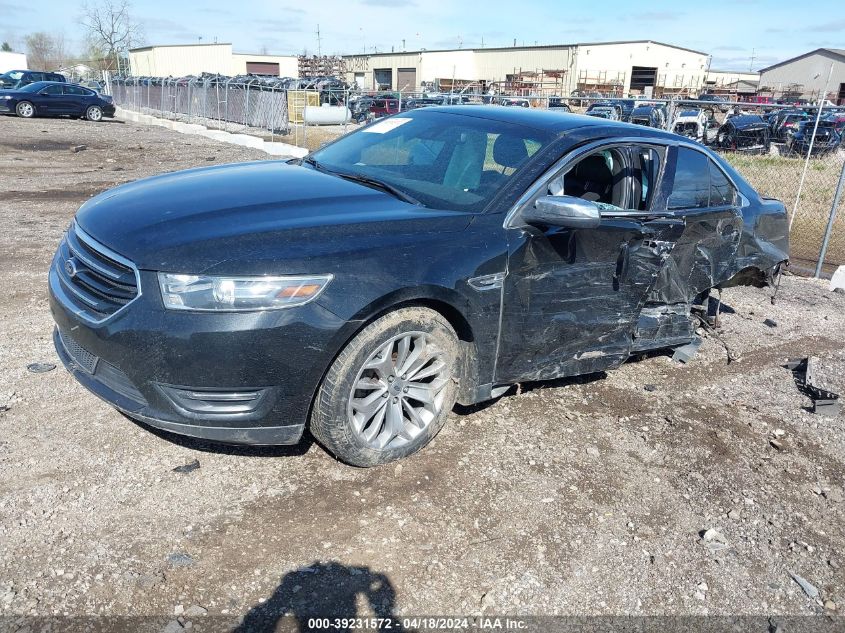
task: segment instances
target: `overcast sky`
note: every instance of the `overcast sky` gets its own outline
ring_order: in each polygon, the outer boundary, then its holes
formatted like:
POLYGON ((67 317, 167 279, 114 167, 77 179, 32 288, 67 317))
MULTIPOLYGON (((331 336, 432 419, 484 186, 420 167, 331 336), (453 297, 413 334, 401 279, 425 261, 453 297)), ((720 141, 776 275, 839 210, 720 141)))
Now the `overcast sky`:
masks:
MULTIPOLYGON (((569 2, 557 0, 451 0, 313 0, 300 2, 252 0, 243 4, 229 0, 182 1, 162 0, 135 0, 133 13, 142 24, 147 44, 209 42, 231 42, 236 52, 259 52, 265 49, 272 54, 316 53, 318 23, 323 54, 385 51, 405 49, 512 46, 515 38, 520 45, 642 39, 661 41, 713 54, 713 69, 748 70, 753 60, 754 70, 819 47, 845 48, 845 14, 834 10, 835 0, 719 0, 703 2, 609 0, 569 2)), ((22 49, 24 35, 34 30, 62 33, 70 50, 81 48, 82 33, 78 23, 80 2, 45 0, 34 4, 11 0, 0 0, 0 38, 22 49)))

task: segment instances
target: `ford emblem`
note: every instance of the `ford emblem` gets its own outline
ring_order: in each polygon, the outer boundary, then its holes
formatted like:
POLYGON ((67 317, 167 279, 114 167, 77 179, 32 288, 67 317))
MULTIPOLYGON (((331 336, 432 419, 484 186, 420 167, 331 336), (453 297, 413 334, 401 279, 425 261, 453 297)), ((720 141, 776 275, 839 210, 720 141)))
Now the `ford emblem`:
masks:
POLYGON ((64 264, 64 269, 68 276, 72 278, 75 277, 78 271, 74 259, 67 259, 64 264))

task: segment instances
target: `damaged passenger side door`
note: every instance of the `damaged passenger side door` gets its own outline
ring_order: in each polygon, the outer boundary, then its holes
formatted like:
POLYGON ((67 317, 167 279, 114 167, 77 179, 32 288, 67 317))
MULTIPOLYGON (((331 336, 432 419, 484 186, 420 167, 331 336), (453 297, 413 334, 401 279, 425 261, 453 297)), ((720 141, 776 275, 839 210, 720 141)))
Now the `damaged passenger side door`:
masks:
POLYGON ((540 380, 599 371, 619 364, 629 356, 640 311, 677 238, 683 233, 684 222, 665 209, 667 192, 664 186, 668 149, 664 140, 635 139, 624 141, 597 141, 572 152, 524 194, 506 221, 509 251, 508 271, 504 281, 502 322, 495 380, 502 383, 524 380, 540 380), (526 210, 542 203, 541 198, 558 195, 573 196, 599 206, 599 225, 588 228, 525 221, 526 210))
POLYGON ((694 322, 689 316, 691 307, 710 289, 728 281, 738 272, 736 255, 743 229, 742 198, 733 183, 704 149, 685 145, 670 147, 668 159, 673 176, 666 209, 684 221, 684 229, 649 295, 645 314, 651 312, 666 314, 674 313, 679 326, 687 322, 685 330, 676 328, 675 337, 692 337, 694 322))

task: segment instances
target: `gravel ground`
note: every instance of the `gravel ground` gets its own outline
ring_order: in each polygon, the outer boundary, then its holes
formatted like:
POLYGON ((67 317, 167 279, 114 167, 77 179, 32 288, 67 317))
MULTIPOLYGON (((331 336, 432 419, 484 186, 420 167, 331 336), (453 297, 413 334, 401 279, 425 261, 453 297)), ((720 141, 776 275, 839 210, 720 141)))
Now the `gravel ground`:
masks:
POLYGON ((691 363, 679 366, 664 354, 651 355, 604 375, 525 386, 487 405, 456 411, 439 437, 421 453, 398 464, 366 470, 344 467, 313 443, 276 449, 217 447, 146 430, 84 391, 62 368, 36 375, 26 367, 36 361, 56 363, 46 296, 47 266, 63 231, 78 205, 96 192, 130 179, 191 166, 266 158, 253 150, 134 124, 0 118, 0 293, 0 614, 158 615, 174 629, 216 614, 252 621, 279 611, 348 615, 374 613, 425 614, 831 614, 845 608, 845 503, 843 497, 845 418, 814 415, 783 363, 788 356, 819 355, 841 388, 845 388, 845 296, 828 292, 824 284, 786 275, 775 306, 768 290, 741 288, 725 291, 722 337, 739 360, 728 364, 722 343, 708 337, 691 363), (818 589, 812 599, 789 574, 797 574, 818 589), (713 527, 725 542, 705 542, 700 535, 713 527), (196 460, 200 467, 186 474, 172 470, 196 460))

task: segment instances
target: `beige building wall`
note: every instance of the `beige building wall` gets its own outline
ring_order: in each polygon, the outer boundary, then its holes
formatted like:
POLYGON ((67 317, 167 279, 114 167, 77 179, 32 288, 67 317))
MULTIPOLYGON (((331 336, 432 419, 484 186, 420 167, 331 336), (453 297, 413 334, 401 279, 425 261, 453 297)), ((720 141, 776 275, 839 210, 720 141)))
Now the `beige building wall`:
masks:
POLYGON ((822 49, 769 68, 761 70, 760 77, 760 89, 772 91, 776 94, 784 92, 794 87, 806 98, 817 97, 827 84, 829 98, 836 99, 841 89, 845 95, 845 55, 838 55, 832 52, 822 49), (831 74, 831 64, 833 64, 833 70, 831 74))
POLYGON ((204 72, 231 75, 245 74, 247 61, 254 62, 279 63, 279 77, 298 77, 298 59, 294 56, 279 56, 239 53, 233 53, 231 44, 223 44, 209 44, 154 46, 130 50, 129 54, 131 74, 137 76, 170 77, 180 77, 188 75, 199 75, 204 72))
POLYGON ((573 47, 569 46, 557 46, 553 47, 515 49, 507 48, 476 50, 476 65, 478 77, 490 81, 505 81, 507 75, 523 72, 534 72, 558 70, 563 70, 567 71, 564 82, 572 71, 573 47))
POLYGON ((595 76, 603 72, 606 77, 618 78, 623 85, 623 91, 626 95, 631 89, 631 75, 633 66, 657 68, 657 85, 672 89, 686 89, 695 92, 703 85, 710 56, 703 53, 682 49, 653 42, 633 42, 631 43, 612 43, 582 44, 577 46, 574 79, 582 75, 595 76))
POLYGON ((279 77, 298 77, 298 59, 294 56, 280 56, 240 53, 234 53, 232 56, 232 63, 230 72, 225 74, 238 75, 246 73, 247 62, 274 63, 279 63, 279 77))
POLYGON ((136 76, 177 77, 188 75, 198 75, 204 72, 226 74, 230 74, 232 67, 232 44, 198 44, 190 45, 155 46, 130 50, 129 55, 131 73, 136 76))
POLYGON ((728 71, 718 70, 709 70, 706 76, 706 82, 711 85, 718 87, 734 84, 739 81, 745 81, 755 83, 759 81, 761 75, 757 72, 728 71))
MULTIPOLYGON (((686 89, 695 93, 703 86, 709 60, 706 54, 648 41, 650 42, 609 43, 436 51, 426 51, 346 56, 348 82, 356 81, 362 89, 369 90, 375 87, 374 69, 391 69, 393 84, 392 88, 396 89, 397 71, 401 68, 413 68, 416 72, 416 83, 455 78, 465 80, 493 82, 504 81, 507 75, 529 72, 552 71, 567 71, 559 84, 561 93, 576 90, 580 74, 587 76, 602 76, 612 81, 618 80, 626 94, 630 90, 632 66, 655 67, 657 85, 677 90, 686 89)), ((553 82, 549 89, 556 89, 553 82)))

